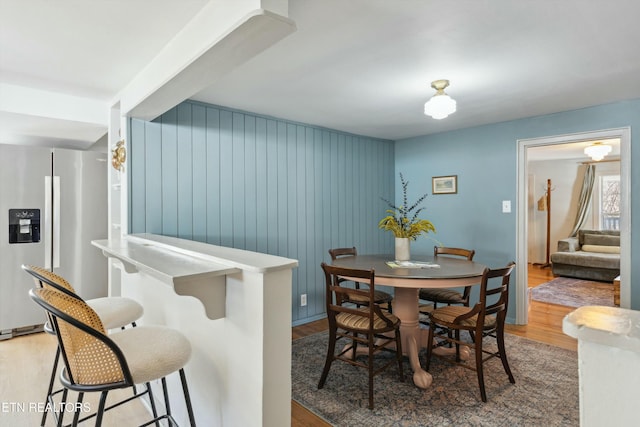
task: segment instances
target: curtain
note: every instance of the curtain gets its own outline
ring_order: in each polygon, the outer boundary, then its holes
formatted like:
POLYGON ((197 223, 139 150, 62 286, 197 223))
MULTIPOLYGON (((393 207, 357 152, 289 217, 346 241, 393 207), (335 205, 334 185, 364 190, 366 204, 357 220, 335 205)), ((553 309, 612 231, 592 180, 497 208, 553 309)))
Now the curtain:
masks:
POLYGON ((595 165, 588 164, 585 171, 583 184, 580 195, 578 209, 574 226, 570 235, 570 237, 575 237, 584 223, 591 205, 592 195, 595 178, 595 165))

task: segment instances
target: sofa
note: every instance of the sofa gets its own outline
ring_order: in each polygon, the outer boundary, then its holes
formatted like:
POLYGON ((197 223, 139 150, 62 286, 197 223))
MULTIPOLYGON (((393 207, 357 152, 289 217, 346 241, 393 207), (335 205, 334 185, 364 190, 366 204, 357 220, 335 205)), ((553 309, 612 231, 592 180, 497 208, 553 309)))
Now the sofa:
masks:
POLYGON ((557 251, 550 256, 553 274, 557 276, 567 276, 581 279, 611 282, 620 274, 620 232, 616 230, 579 230, 577 237, 572 237, 559 240, 557 251))

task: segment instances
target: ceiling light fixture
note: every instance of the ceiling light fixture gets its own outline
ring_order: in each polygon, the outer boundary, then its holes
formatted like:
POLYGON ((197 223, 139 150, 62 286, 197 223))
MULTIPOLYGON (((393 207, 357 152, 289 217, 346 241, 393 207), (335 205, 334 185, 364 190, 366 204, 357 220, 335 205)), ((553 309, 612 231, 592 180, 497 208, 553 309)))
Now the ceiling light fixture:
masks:
POLYGON ((456 111, 456 101, 449 97, 444 91, 445 88, 449 86, 449 80, 443 80, 445 79, 433 81, 430 86, 436 90, 436 94, 425 103, 424 114, 430 116, 435 119, 441 119, 445 118, 456 111))
POLYGON ((584 153, 591 157, 593 161, 598 161, 602 160, 605 156, 611 152, 612 148, 610 145, 603 144, 602 142, 596 142, 584 148, 584 153))

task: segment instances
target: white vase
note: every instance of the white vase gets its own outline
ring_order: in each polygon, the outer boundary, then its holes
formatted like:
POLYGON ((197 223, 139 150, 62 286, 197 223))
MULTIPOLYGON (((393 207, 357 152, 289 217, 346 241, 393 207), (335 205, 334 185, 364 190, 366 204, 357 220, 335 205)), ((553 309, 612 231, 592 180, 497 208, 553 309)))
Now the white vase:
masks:
POLYGON ((395 238, 395 260, 400 261, 410 261, 410 238, 395 238))

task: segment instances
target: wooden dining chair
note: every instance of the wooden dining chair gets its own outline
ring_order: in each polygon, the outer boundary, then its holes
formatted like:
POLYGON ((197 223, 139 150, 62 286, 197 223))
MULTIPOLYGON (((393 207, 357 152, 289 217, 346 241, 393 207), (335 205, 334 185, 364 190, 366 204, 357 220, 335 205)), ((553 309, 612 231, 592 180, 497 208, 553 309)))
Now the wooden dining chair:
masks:
MULTIPOLYGON (((420 305, 420 313, 427 315, 433 309, 437 308, 438 303, 450 305, 454 304, 458 305, 469 306, 469 301, 471 290, 471 286, 465 286, 463 292, 452 289, 420 289, 419 294, 419 299, 427 302, 430 305, 420 305)), ((443 255, 447 256, 460 257, 472 261, 475 254, 475 250, 457 248, 434 246, 434 259, 437 264, 437 257, 443 255)), ((423 324, 428 324, 428 321, 422 321, 423 324)))
POLYGON ((369 410, 374 408, 373 389, 373 381, 375 376, 397 361, 400 380, 404 382, 402 352, 400 330, 400 321, 396 316, 381 308, 375 301, 375 271, 336 267, 321 263, 325 275, 326 293, 326 308, 329 325, 329 340, 325 364, 318 385, 318 389, 323 388, 333 361, 340 360, 354 366, 368 369, 368 386, 369 410), (393 351, 397 355, 383 363, 376 363, 374 355, 382 351, 393 351), (359 289, 343 286, 345 277, 366 282, 368 286, 359 289), (355 296, 368 303, 356 309, 352 304, 343 304, 355 296), (357 358, 358 344, 367 347, 367 359, 362 361, 357 358), (336 353, 336 346, 342 338, 348 342, 336 353))
POLYGON ((427 347, 426 364, 426 370, 429 370, 431 359, 435 354, 432 349, 439 344, 434 343, 434 338, 442 342, 452 342, 456 347, 455 360, 445 356, 438 356, 445 360, 476 371, 482 400, 486 403, 487 397, 485 389, 483 365, 486 361, 496 357, 500 359, 510 382, 514 385, 515 381, 508 363, 504 339, 504 328, 508 305, 510 276, 516 263, 511 262, 503 268, 484 270, 480 286, 480 300, 472 307, 450 305, 435 309, 429 314, 430 322, 428 343, 435 344, 427 347), (467 345, 475 351, 475 366, 460 359, 460 345, 467 345), (497 342, 497 351, 485 349, 483 341, 484 337, 494 337, 497 342), (473 338, 471 343, 461 340, 461 331, 468 331, 473 338))
MULTIPOLYGON (((332 261, 341 258, 351 256, 357 256, 357 250, 354 246, 350 248, 339 248, 329 249, 329 253, 332 261)), ((378 304, 385 304, 389 312, 392 312, 392 304, 393 296, 386 292, 377 289, 374 294, 374 301, 378 304)), ((368 299, 364 299, 359 295, 352 295, 350 302, 354 303, 357 307, 368 304, 368 299)), ((355 288, 360 289, 361 284, 355 281, 355 288)))

